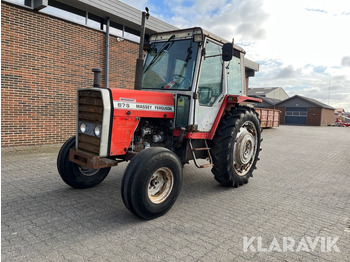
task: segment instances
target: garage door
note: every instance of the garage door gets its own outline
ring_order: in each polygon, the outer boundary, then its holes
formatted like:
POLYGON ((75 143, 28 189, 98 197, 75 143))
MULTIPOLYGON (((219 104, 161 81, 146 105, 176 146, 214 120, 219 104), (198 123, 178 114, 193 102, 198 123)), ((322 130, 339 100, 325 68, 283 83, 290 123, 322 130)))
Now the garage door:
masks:
POLYGON ((297 108, 287 107, 286 110, 285 120, 285 124, 300 125, 306 125, 307 119, 307 108, 297 108))

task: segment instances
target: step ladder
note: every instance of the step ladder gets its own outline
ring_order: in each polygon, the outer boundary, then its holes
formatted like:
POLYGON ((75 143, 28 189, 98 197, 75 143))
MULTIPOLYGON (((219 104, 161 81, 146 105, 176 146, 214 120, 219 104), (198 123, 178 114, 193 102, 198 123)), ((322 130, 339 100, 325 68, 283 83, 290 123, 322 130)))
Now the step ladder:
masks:
POLYGON ((205 147, 201 148, 194 148, 192 144, 191 140, 190 138, 189 143, 190 147, 194 162, 196 166, 196 167, 201 168, 212 167, 214 165, 213 162, 210 152, 210 148, 209 148, 206 140, 204 140, 205 144, 205 147), (201 165, 198 162, 197 157, 196 159, 195 151, 207 151, 208 156, 207 161, 210 163, 201 165))

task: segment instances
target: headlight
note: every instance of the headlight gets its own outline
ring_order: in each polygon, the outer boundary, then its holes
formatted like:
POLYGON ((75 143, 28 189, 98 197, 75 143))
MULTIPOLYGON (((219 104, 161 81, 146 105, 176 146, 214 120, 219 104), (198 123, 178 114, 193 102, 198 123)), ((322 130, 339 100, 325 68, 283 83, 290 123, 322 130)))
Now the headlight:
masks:
POLYGON ((86 131, 86 124, 85 123, 81 123, 80 126, 80 131, 81 133, 85 133, 86 131))
POLYGON ((100 137, 101 133, 101 127, 99 126, 95 126, 94 131, 95 136, 100 137))

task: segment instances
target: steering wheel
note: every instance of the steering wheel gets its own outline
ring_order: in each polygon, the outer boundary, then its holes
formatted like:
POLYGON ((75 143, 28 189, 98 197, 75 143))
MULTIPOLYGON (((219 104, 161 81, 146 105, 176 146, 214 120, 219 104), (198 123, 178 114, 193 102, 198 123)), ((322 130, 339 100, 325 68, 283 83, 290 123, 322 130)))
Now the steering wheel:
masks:
POLYGON ((181 85, 185 82, 187 82, 190 87, 191 85, 191 80, 184 76, 179 74, 173 74, 172 77, 173 81, 179 85, 181 85), (178 78, 182 78, 183 79, 179 82, 178 83, 178 78))
POLYGON ((213 91, 211 87, 200 86, 199 88, 198 86, 198 100, 200 105, 207 105, 211 106, 211 103, 210 103, 213 96, 213 91))

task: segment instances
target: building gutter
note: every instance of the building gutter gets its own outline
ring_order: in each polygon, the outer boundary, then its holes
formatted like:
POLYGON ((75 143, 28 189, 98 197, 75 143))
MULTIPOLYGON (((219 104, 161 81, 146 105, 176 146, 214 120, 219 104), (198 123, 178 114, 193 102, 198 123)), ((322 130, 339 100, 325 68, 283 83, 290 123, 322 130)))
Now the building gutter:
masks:
POLYGON ((110 21, 109 17, 106 17, 106 28, 105 51, 105 88, 109 88, 109 33, 110 21))

